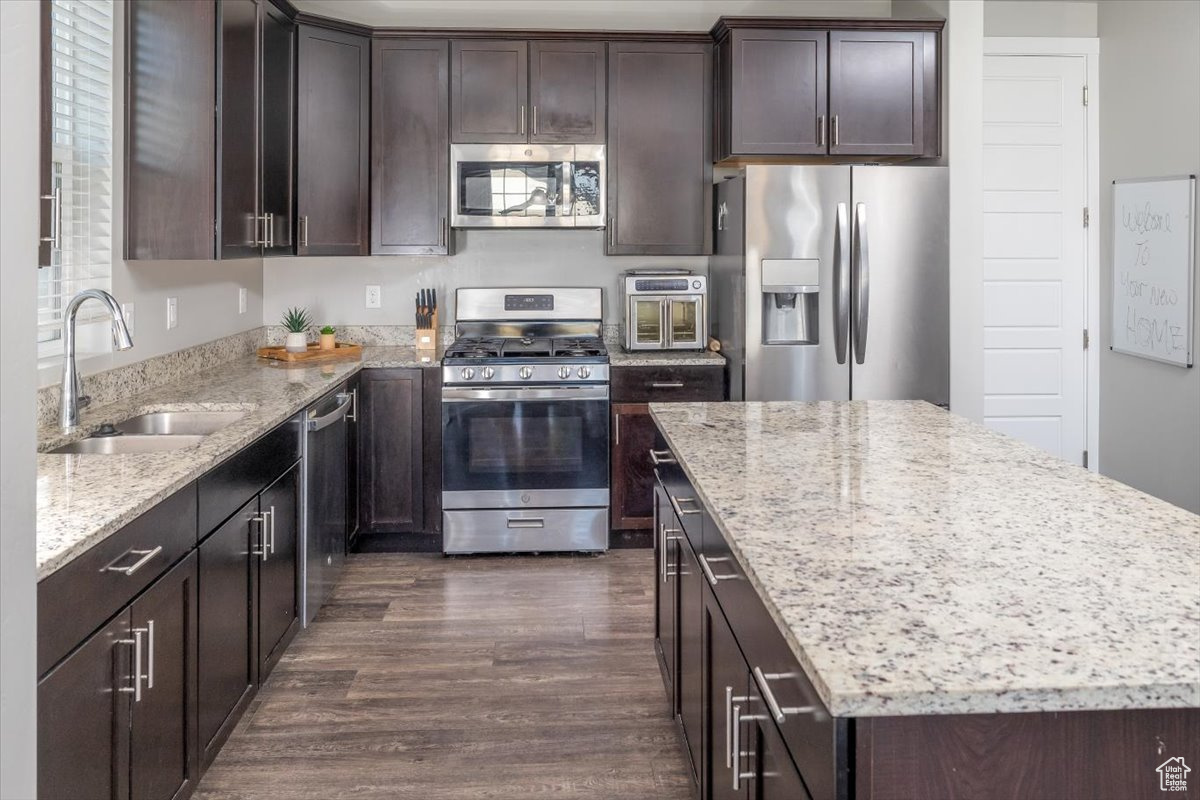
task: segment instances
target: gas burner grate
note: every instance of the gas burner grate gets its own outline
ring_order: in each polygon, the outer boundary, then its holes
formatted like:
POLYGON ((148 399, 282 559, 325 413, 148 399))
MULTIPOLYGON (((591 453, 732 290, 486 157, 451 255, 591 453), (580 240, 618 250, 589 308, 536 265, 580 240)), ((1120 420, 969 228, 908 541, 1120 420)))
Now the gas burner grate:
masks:
POLYGON ((553 343, 553 355, 560 357, 594 357, 606 355, 606 350, 602 340, 597 337, 572 337, 555 339, 553 343))

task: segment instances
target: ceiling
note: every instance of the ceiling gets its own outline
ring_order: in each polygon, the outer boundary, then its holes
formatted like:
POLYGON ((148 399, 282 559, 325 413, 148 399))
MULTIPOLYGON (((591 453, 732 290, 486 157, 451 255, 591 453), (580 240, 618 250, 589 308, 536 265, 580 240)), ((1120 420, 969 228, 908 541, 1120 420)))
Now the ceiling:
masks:
POLYGON ((302 11, 376 27, 491 28, 544 29, 708 31, 719 16, 828 16, 851 17, 890 16, 891 0, 291 0, 302 11))

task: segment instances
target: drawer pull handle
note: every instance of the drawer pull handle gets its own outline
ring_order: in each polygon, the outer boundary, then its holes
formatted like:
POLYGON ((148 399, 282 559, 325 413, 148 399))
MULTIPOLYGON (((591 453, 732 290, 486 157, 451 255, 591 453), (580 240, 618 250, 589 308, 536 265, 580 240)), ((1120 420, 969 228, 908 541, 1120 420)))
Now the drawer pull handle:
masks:
POLYGON ((146 630, 142 628, 136 628, 132 630, 134 639, 119 639, 116 643, 133 645, 133 687, 120 687, 118 691, 125 693, 133 693, 135 702, 140 702, 142 698, 142 684, 143 676, 141 669, 143 646, 143 634, 146 630))
POLYGON ((652 382, 649 387, 656 389, 679 389, 684 387, 684 382, 652 382))
POLYGON ((792 677, 792 673, 764 673, 761 667, 756 666, 752 671, 756 682, 762 694, 770 712, 776 723, 783 723, 787 715, 814 714, 818 711, 815 706, 781 707, 772 692, 769 681, 792 677))
POLYGON ((738 574, 717 576, 712 570, 710 566, 709 561, 702 553, 698 557, 699 562, 706 577, 712 586, 716 586, 720 580, 734 580, 738 578, 738 574))
POLYGON ((115 566, 116 560, 103 568, 103 571, 109 571, 120 572, 127 576, 132 575, 160 553, 162 552, 163 548, 161 545, 149 550, 131 550, 120 557, 123 558, 127 555, 133 554, 142 556, 137 561, 130 565, 122 567, 115 566))
POLYGON ((673 509, 677 515, 682 516, 702 513, 700 508, 685 510, 681 509, 681 504, 686 503, 699 504, 695 498, 679 498, 672 495, 669 498, 673 509))
POLYGON ((507 519, 507 527, 511 529, 526 528, 545 528, 544 518, 537 518, 515 519, 510 519, 507 519))
POLYGON ((665 464, 675 464, 678 462, 672 456, 669 450, 656 450, 652 449, 649 451, 651 461, 654 466, 665 464))

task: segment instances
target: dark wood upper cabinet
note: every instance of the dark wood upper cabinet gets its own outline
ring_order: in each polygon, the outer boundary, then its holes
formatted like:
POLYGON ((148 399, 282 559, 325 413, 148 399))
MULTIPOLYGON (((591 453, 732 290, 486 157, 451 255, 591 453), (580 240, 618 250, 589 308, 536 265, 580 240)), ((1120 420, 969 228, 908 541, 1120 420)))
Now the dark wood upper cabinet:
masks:
POLYGON ((611 255, 704 255, 711 251, 710 211, 712 191, 711 126, 711 45, 701 43, 619 41, 611 44, 609 52, 608 165, 608 193, 609 215, 606 252, 611 255))
POLYGON ((368 172, 370 42, 368 38, 301 24, 298 45, 297 212, 298 255, 366 255, 369 249, 368 172))
POLYGON ((605 143, 606 81, 606 46, 604 42, 570 41, 532 41, 530 45, 530 64, 529 68, 531 113, 529 141, 541 143, 605 143))
POLYGON ((259 66, 259 0, 222 0, 218 7, 220 12, 220 72, 221 76, 219 157, 220 165, 220 256, 224 259, 261 256, 261 244, 265 237, 261 222, 259 191, 259 119, 260 97, 259 66))
POLYGON ((446 254, 450 253, 447 218, 449 179, 449 42, 445 40, 377 40, 372 43, 371 250, 373 254, 446 254))
POLYGON ((719 159, 742 155, 765 154, 797 155, 826 153, 827 135, 827 31, 810 31, 736 29, 719 46, 718 67, 720 92, 716 101, 720 104, 719 159))
POLYGON ((423 494, 423 369, 372 369, 361 372, 361 391, 358 399, 361 431, 359 446, 359 480, 360 528, 362 533, 402 533, 421 532, 424 525, 423 494))
POLYGON ((528 141, 528 43, 523 41, 501 40, 465 40, 451 42, 451 91, 453 114, 452 140, 457 143, 519 143, 528 141))
POLYGON ((216 183, 215 177, 216 133, 214 102, 216 95, 217 5, 207 0, 178 0, 174 2, 134 0, 126 5, 125 158, 125 225, 124 248, 126 259, 211 259, 215 257, 216 183))
POLYGON ((938 106, 936 32, 876 31, 831 31, 829 49, 829 75, 830 155, 937 155, 937 110, 938 106), (929 109, 935 112, 929 119, 929 109))
POLYGON ((263 248, 264 255, 292 255, 295 251, 295 205, 296 25, 271 2, 261 2, 260 6, 261 24, 261 59, 260 140, 261 208, 265 218, 267 241, 263 248))

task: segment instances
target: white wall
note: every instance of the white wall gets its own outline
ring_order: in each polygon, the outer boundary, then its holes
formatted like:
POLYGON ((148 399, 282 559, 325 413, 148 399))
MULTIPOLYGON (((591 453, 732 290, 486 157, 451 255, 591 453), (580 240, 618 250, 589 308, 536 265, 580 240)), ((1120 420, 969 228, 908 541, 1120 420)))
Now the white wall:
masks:
POLYGON ((449 257, 378 256, 372 257, 298 257, 265 259, 263 318, 268 325, 276 323, 286 308, 297 305, 309 307, 319 324, 412 325, 414 293, 421 288, 438 288, 442 324, 453 322, 453 288, 480 286, 602 286, 605 290, 605 321, 616 323, 622 318, 616 306, 618 275, 624 269, 646 266, 681 266, 707 273, 707 257, 605 257, 602 231, 526 230, 456 231, 457 253, 449 257), (365 285, 381 285, 382 308, 365 309, 365 285))
POLYGON ((35 312, 39 185, 37 172, 38 112, 38 76, 40 15, 38 0, 7 0, 0 4, 0 107, 4 108, 0 140, 0 284, 3 307, 0 320, 0 429, 0 798, 33 798, 36 790, 35 682, 36 678, 35 492, 35 312))
POLYGON ((617 2, 574 0, 555 2, 544 0, 347 0, 295 0, 295 5, 304 11, 376 26, 626 30, 708 30, 719 16, 889 16, 890 0, 624 0, 617 2))
MULTIPOLYGON (((119 178, 114 181, 112 293, 122 304, 134 303, 133 350, 110 353, 108 327, 105 323, 81 332, 78 358, 84 375, 172 352, 262 325, 262 259, 227 261, 125 261, 122 256, 123 183, 119 178), (177 297, 177 327, 168 331, 166 324, 167 297, 177 297), (238 313, 238 287, 247 288, 247 313, 238 313)), ((124 92, 119 55, 114 63, 117 68, 114 78, 114 176, 123 175, 124 92)), ((43 364, 39 374, 40 385, 50 385, 61 379, 61 359, 51 364, 43 364)), ((124 52, 124 4, 116 3, 115 52, 124 52)))
MULTIPOLYGON (((1101 289, 1100 420, 1100 468, 1103 473, 1196 512, 1200 512, 1200 367, 1183 369, 1107 350, 1111 342, 1112 228, 1111 183, 1113 179, 1200 173, 1200 2, 1102 2, 1099 6, 1100 65, 1100 182, 1103 192, 1100 205, 1101 289)), ((1200 309, 1200 282, 1194 282, 1193 308, 1200 309)), ((1200 237, 1194 248, 1200 255, 1200 237)))
POLYGON ((1087 37, 1092 38, 1097 36, 1097 2, 1090 0, 987 0, 984 5, 984 35, 989 37, 1012 36, 1057 37, 1087 37))

